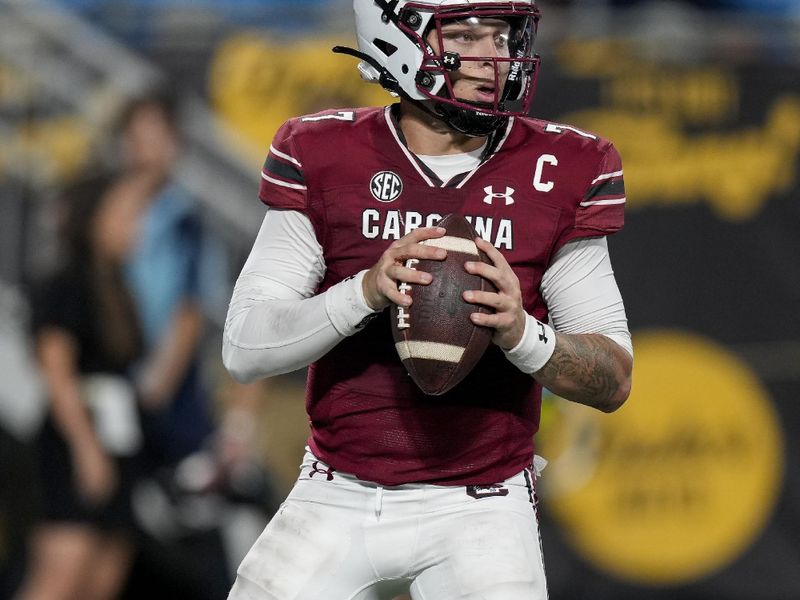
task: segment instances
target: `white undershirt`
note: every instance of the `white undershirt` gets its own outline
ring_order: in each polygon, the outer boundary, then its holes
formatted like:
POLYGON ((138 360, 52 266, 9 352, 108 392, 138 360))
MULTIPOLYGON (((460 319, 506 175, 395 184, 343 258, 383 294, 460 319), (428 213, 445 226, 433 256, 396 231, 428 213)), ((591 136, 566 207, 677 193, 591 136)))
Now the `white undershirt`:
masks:
POLYGON ((482 154, 486 146, 485 142, 481 147, 471 152, 447 155, 417 155, 439 178, 442 182, 447 182, 456 175, 472 171, 480 162, 482 154))
MULTIPOLYGON (((322 250, 308 216, 297 211, 269 209, 266 215, 252 250, 235 285, 226 320, 223 341, 223 363, 237 380, 244 382, 301 369, 321 357, 347 336, 354 334, 364 319, 374 313, 364 299, 362 287, 363 271, 333 286, 320 295, 315 292, 326 271, 322 250)), ((561 248, 543 277, 540 290, 550 312, 550 322, 555 330, 566 334, 593 333, 605 335, 633 354, 623 303, 612 270, 605 237, 571 241, 561 248)), ((535 344, 538 336, 523 336, 535 344)))

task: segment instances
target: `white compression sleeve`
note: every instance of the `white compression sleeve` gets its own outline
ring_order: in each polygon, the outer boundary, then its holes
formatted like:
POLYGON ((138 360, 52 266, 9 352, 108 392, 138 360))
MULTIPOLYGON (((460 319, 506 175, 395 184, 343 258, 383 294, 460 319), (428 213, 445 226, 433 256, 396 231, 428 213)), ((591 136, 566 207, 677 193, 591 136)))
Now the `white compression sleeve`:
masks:
POLYGON ((226 320, 223 338, 223 362, 234 378, 243 382, 288 372, 305 366, 322 356, 346 336, 355 333, 366 317, 374 314, 363 297, 362 282, 364 271, 333 286, 323 294, 313 295, 326 272, 321 248, 309 219, 297 211, 270 209, 267 213, 250 254, 235 285, 226 320))
MULTIPOLYGON (((556 332, 569 334, 581 334, 592 333, 606 335, 633 356, 633 349, 622 298, 615 280, 608 250, 607 241, 605 237, 574 240, 568 243, 558 251, 543 277, 540 289, 544 300, 548 307, 551 323, 556 332)), ((540 327, 539 322, 529 315, 522 340, 516 347, 506 352, 508 359, 525 373, 532 373, 542 367, 553 351, 533 329, 540 327)), ((549 341, 549 335, 544 336, 549 341)))
POLYGON ((568 334, 594 333, 605 335, 617 343, 633 357, 633 349, 624 306, 611 264, 606 237, 574 240, 568 243, 557 252, 552 263, 543 276, 541 287, 542 296, 549 309, 551 323, 556 331, 568 334))

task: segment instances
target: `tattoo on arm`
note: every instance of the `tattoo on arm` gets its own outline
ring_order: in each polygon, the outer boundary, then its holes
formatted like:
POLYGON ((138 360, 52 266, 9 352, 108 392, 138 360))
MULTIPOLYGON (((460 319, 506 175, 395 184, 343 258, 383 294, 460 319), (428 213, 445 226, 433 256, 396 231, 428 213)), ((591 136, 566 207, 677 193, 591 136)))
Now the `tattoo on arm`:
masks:
POLYGON ((549 361, 534 376, 543 385, 555 393, 569 400, 605 411, 612 411, 622 403, 617 399, 621 385, 630 377, 630 367, 620 361, 620 350, 612 340, 601 335, 593 334, 567 335, 558 333, 555 351, 549 361))

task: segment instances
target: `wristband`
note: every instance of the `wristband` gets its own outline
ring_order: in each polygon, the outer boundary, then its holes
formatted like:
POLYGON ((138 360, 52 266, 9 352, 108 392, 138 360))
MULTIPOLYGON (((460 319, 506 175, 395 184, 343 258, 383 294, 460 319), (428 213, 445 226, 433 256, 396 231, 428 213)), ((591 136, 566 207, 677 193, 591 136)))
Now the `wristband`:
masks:
POLYGON ((527 315, 525 329, 521 340, 515 347, 504 352, 509 361, 524 373, 532 374, 540 370, 550 359, 555 349, 556 339, 555 331, 548 325, 539 321, 531 315, 527 315))

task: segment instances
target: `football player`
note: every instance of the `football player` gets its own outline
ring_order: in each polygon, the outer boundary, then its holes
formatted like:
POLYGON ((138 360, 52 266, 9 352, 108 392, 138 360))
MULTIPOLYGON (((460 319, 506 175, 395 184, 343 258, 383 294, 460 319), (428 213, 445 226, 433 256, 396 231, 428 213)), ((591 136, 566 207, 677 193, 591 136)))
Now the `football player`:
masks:
POLYGON ((289 496, 241 564, 230 599, 372 600, 408 591, 415 600, 547 598, 547 589, 536 514, 534 436, 538 428, 542 385, 567 399, 611 413, 629 395, 633 354, 624 308, 609 259, 606 237, 622 228, 625 198, 621 162, 611 143, 587 131, 526 117, 540 63, 532 48, 540 15, 533 1, 353 0, 359 49, 334 49, 361 58, 360 73, 400 98, 390 107, 331 110, 287 121, 273 139, 261 176, 260 199, 269 207, 253 248, 234 289, 225 328, 223 358, 232 375, 242 382, 308 367, 307 402, 311 433, 298 480, 289 496), (466 291, 464 301, 493 308, 493 314, 473 313, 473 322, 494 329, 492 346, 464 381, 442 396, 426 397, 413 383, 395 352, 386 308, 393 303, 408 307, 413 299, 397 290, 400 283, 430 284, 430 274, 404 266, 409 259, 444 259, 446 250, 419 242, 447 235, 436 223, 443 214, 465 214, 481 236, 476 242, 493 263, 467 262, 464 269, 492 281, 498 292, 466 291))

